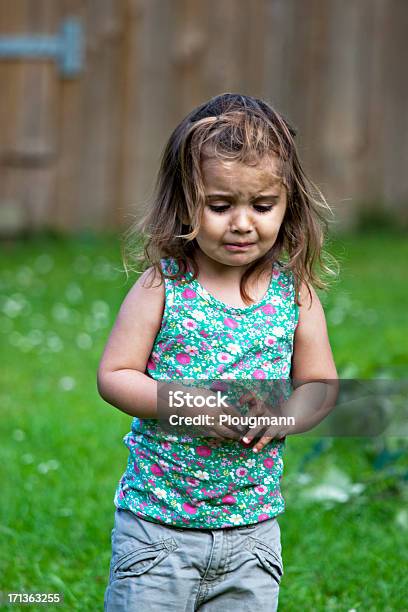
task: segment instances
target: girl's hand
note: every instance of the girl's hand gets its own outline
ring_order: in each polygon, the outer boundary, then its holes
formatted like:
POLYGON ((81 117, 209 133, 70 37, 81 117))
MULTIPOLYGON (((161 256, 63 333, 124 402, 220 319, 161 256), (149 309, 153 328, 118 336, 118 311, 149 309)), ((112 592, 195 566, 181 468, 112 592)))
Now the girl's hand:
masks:
MULTIPOLYGON (((255 443, 252 449, 255 453, 260 451, 267 444, 274 439, 281 440, 285 438, 289 430, 281 425, 265 425, 261 423, 253 427, 248 428, 247 432, 241 441, 248 447, 255 441, 255 443)), ((248 403, 250 407, 247 417, 267 417, 269 418, 279 416, 280 411, 272 408, 264 399, 254 392, 250 391, 241 397, 241 403, 248 403)))

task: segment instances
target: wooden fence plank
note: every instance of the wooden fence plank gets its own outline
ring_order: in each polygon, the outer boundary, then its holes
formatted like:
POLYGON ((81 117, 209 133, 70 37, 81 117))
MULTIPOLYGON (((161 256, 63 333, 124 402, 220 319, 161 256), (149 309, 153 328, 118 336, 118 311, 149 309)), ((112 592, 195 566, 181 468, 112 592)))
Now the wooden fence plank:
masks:
POLYGON ((174 35, 177 13, 171 0, 134 0, 129 2, 128 27, 128 37, 126 67, 126 104, 124 109, 123 154, 123 204, 119 214, 120 223, 130 224, 135 216, 140 217, 146 204, 152 196, 161 151, 174 125, 174 121, 177 114, 177 83, 174 78, 174 35))
POLYGON ((86 3, 87 69, 82 82, 81 110, 84 129, 81 136, 81 167, 79 177, 79 205, 76 212, 76 224, 84 228, 96 229, 112 226, 114 218, 119 186, 121 127, 122 67, 124 18, 123 2, 114 0, 90 0, 86 3))
MULTIPOLYGON (((8 124, 1 162, 3 178, 0 199, 2 206, 3 231, 26 227, 38 229, 46 225, 51 218, 54 198, 55 174, 55 162, 57 149, 56 136, 56 122, 58 103, 58 81, 56 77, 56 67, 52 60, 38 60, 32 61, 24 59, 19 61, 11 61, 8 67, 2 66, 2 75, 6 78, 5 85, 8 91, 7 102, 8 109, 3 106, 2 116, 7 118, 8 124)), ((29 33, 54 34, 58 26, 58 4, 50 0, 39 0, 34 4, 28 0, 18 0, 14 2, 0 5, 1 31, 8 34, 29 33)))

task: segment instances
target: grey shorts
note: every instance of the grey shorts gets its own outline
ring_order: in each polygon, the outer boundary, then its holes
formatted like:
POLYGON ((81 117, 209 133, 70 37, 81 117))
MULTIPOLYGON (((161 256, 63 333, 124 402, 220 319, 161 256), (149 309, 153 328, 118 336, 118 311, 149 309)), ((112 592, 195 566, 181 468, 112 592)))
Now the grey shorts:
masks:
POLYGON ((164 609, 175 612, 233 612, 273 612, 277 610, 280 580, 283 574, 279 525, 276 517, 251 526, 216 529, 183 529, 146 521, 128 511, 117 509, 112 537, 112 557, 110 567, 109 583, 105 593, 104 612, 145 612, 160 612, 164 609))

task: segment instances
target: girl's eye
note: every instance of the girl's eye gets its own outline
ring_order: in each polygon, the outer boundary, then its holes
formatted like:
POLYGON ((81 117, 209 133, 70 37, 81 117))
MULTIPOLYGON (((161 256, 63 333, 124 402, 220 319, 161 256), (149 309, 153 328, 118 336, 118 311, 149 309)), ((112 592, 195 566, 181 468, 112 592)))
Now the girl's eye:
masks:
POLYGON ((272 210, 273 206, 274 205, 254 205, 255 210, 260 213, 266 213, 272 210))
POLYGON ((221 213, 225 212, 229 209, 229 205, 220 205, 222 206, 209 205, 210 210, 217 213, 221 213))

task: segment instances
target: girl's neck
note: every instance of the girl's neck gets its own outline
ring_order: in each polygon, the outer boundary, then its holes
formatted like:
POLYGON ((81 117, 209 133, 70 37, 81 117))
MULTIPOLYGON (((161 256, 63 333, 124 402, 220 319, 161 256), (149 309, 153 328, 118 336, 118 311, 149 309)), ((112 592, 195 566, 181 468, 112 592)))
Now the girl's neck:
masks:
MULTIPOLYGON (((197 280, 208 292, 221 301, 231 306, 241 308, 247 307, 249 304, 243 302, 240 291, 240 283, 243 275, 248 266, 243 267, 233 266, 226 266, 209 259, 204 253, 196 251, 195 258, 198 268, 198 275, 197 280)), ((261 301, 268 290, 271 278, 272 270, 249 282, 247 289, 254 303, 261 301)))
POLYGON ((206 279, 217 279, 221 283, 233 284, 237 283, 239 286, 242 277, 250 265, 242 266, 228 266, 211 259, 205 255, 202 251, 197 249, 194 255, 195 260, 197 264, 199 272, 199 278, 206 279))

